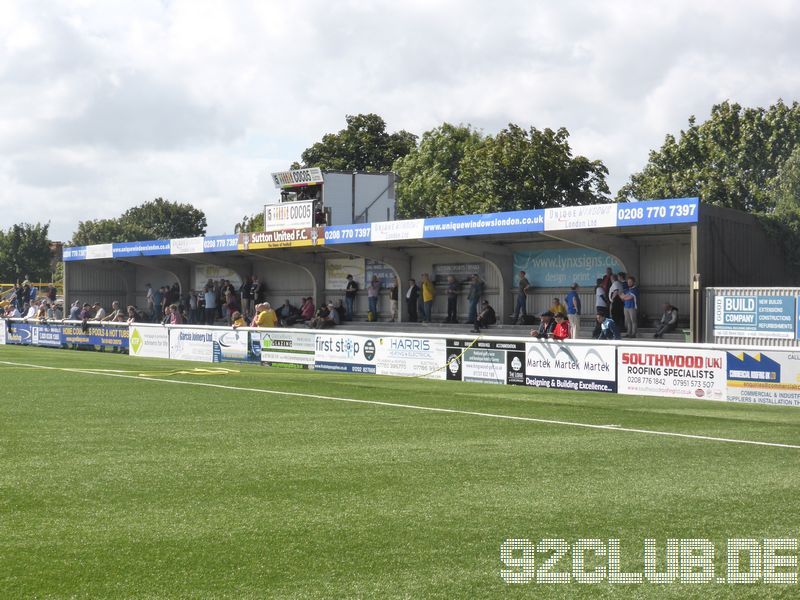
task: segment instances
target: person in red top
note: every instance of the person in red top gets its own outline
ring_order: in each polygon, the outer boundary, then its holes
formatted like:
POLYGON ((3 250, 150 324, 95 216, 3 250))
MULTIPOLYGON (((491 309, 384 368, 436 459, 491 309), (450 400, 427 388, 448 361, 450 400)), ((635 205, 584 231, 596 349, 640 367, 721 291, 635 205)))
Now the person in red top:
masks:
POLYGON ((552 339, 562 341, 570 338, 570 325, 564 313, 560 312, 555 314, 555 318, 556 324, 552 333, 552 339))

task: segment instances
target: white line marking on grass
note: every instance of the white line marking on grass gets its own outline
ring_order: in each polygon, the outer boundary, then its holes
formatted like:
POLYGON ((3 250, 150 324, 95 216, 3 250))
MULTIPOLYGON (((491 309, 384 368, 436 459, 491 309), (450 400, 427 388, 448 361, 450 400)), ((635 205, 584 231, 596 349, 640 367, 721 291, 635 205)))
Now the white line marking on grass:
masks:
POLYGON ((606 425, 490 413, 380 401, 338 397, 296 392, 242 387, 200 382, 181 381, 151 377, 142 377, 99 370, 57 367, 4 361, 0 361, 0 364, 28 367, 46 370, 53 370, 88 375, 97 375, 163 383, 214 388, 230 391, 242 391, 286 396, 400 408, 440 413, 476 416, 489 418, 573 427, 618 432, 626 432, 707 441, 782 448, 800 450, 800 445, 707 436, 692 434, 622 427, 618 425, 606 425))

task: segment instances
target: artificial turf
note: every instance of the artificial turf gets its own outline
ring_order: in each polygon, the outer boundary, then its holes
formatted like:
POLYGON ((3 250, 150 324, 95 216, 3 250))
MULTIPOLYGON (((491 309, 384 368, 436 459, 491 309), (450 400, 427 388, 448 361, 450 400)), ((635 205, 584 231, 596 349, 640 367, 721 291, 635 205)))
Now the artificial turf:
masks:
POLYGON ((0 597, 204 598, 309 597, 416 597, 459 598, 524 597, 796 597, 799 586, 687 584, 508 585, 501 577, 500 545, 508 538, 621 539, 623 571, 643 572, 642 540, 655 537, 662 552, 667 538, 703 538, 716 542, 716 571, 725 572, 724 542, 729 538, 800 538, 800 450, 497 418, 336 400, 345 398, 758 441, 800 445, 800 409, 531 389, 519 387, 285 370, 225 363, 234 372, 212 375, 173 372, 210 365, 133 358, 124 355, 0 346, 0 597), (272 395, 257 390, 285 391, 302 395, 272 395), (97 369, 104 373, 75 372, 68 369, 97 369), (211 385, 180 385, 171 380, 211 385))

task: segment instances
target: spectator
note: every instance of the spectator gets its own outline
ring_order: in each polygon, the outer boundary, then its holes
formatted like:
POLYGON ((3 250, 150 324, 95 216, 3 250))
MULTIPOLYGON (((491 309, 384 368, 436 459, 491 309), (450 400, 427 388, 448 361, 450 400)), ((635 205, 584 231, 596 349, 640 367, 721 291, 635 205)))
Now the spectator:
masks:
POLYGON ((567 310, 565 306, 561 302, 560 298, 554 296, 553 303, 549 310, 555 315, 562 313, 566 314, 567 310))
POLYGON ((315 310, 315 306, 312 298, 310 297, 304 299, 303 305, 301 306, 300 317, 302 321, 307 322, 314 318, 315 310))
POLYGON ((246 327, 246 322, 240 311, 236 311, 231 314, 231 324, 234 329, 241 327, 246 327))
POLYGON ((457 316, 457 306, 459 290, 459 285, 453 275, 448 275, 447 280, 448 283, 446 292, 447 296, 447 318, 445 322, 450 323, 458 323, 457 316))
POLYGON ((610 310, 610 315, 615 322, 619 330, 624 326, 624 301, 622 297, 626 290, 626 276, 624 272, 620 272, 614 279, 611 284, 608 296, 611 305, 610 310))
MULTIPOLYGON (((119 301, 112 301, 112 312, 106 316, 102 319, 103 321, 120 322, 124 322, 127 318, 126 313, 121 309, 119 301)), ((95 316, 95 320, 102 320, 95 316)))
POLYGON ((84 303, 81 310, 79 314, 79 319, 83 321, 87 321, 92 318, 92 314, 91 305, 88 303, 84 303))
POLYGON ((553 313, 549 311, 545 311, 541 315, 539 327, 531 330, 531 336, 535 337, 538 339, 546 339, 551 338, 555 327, 555 323, 553 319, 553 313))
POLYGON ((368 314, 368 321, 377 321, 378 317, 378 304, 379 294, 381 287, 381 283, 377 275, 373 275, 373 276, 367 290, 369 311, 368 314))
POLYGON ((105 319, 107 315, 106 311, 98 301, 92 306, 93 314, 93 319, 97 321, 101 321, 105 319))
POLYGON ((341 315, 330 301, 326 306, 321 307, 317 314, 317 316, 308 323, 308 327, 311 327, 321 329, 335 327, 341 323, 341 315))
POLYGON ((347 282, 345 290, 345 303, 346 313, 345 317, 349 322, 353 319, 355 299, 359 288, 358 284, 354 279, 352 275, 348 274, 346 278, 347 282))
POLYGON ((565 341, 571 337, 570 324, 566 315, 562 311, 554 314, 555 325, 553 329, 552 336, 553 339, 559 341, 565 341))
POLYGON ((477 308, 480 300, 484 293, 485 285, 477 272, 472 277, 471 283, 468 296, 469 307, 468 314, 467 323, 474 324, 477 314, 477 308))
POLYGON ((436 293, 434 283, 431 281, 428 273, 422 273, 422 287, 423 315, 422 322, 431 323, 432 315, 432 306, 436 293))
POLYGON ((638 319, 639 289, 634 276, 630 275, 627 277, 628 289, 622 296, 624 303, 624 307, 625 323, 627 331, 626 338, 636 338, 638 330, 638 319))
POLYGON ((418 320, 417 303, 419 295, 419 290, 415 279, 411 278, 409 281, 409 286, 406 295, 406 300, 408 316, 408 322, 417 322, 418 320))
POLYGON ((205 316, 205 324, 210 325, 214 324, 216 313, 216 295, 212 286, 207 285, 204 289, 204 300, 205 306, 204 310, 205 316))
POLYGON ((608 315, 608 301, 603 284, 603 278, 597 278, 595 292, 595 302, 596 312, 608 315))
POLYGON ((72 304, 70 308, 69 317, 68 315, 69 320, 79 320, 80 318, 81 306, 79 300, 75 300, 72 304))
POLYGON ((151 314, 151 322, 158 322, 160 319, 162 308, 162 288, 160 287, 152 291, 153 306, 151 314))
POLYGON ((483 300, 481 304, 481 311, 476 317, 472 331, 474 333, 479 333, 481 327, 485 328, 496 323, 496 313, 487 300, 483 300))
POLYGON ((398 308, 399 286, 399 277, 395 276, 393 284, 390 288, 390 305, 391 317, 390 322, 394 322, 398 320, 398 308))
POLYGON ((520 269, 519 274, 518 292, 514 311, 511 315, 512 321, 516 323, 519 318, 523 318, 527 316, 527 295, 531 285, 526 277, 526 272, 520 269))
POLYGON ((255 303, 262 303, 265 301, 266 289, 265 285, 261 282, 257 276, 253 276, 253 299, 255 303))
POLYGON ((608 340, 609 339, 620 340, 620 334, 615 321, 603 313, 598 312, 596 316, 596 325, 592 335, 594 339, 608 340))
POLYGON ((270 303, 266 302, 255 306, 256 314, 250 326, 257 327, 275 327, 278 321, 276 313, 271 307, 270 303))
POLYGON ((134 306, 127 306, 127 323, 130 324, 137 322, 141 319, 140 318, 134 306))
POLYGON ((286 299, 284 303, 276 312, 280 326, 288 327, 294 325, 300 318, 300 310, 290 303, 289 299, 286 299))
POLYGON ((252 276, 248 276, 243 282, 239 290, 241 298, 242 313, 245 317, 249 317, 253 315, 253 293, 254 289, 252 276))
POLYGON ((578 291, 579 286, 576 281, 571 287, 571 290, 566 298, 567 308, 567 316, 569 321, 571 334, 573 339, 577 339, 580 326, 581 303, 578 291))
POLYGON ((668 333, 673 331, 676 329, 678 321, 678 309, 669 303, 664 303, 663 307, 664 311, 660 320, 656 331, 653 337, 658 338, 662 337, 664 333, 668 333))
POLYGON ((334 308, 339 315, 339 324, 344 322, 344 318, 346 313, 341 299, 336 301, 334 308))
POLYGON ((604 289, 607 298, 610 297, 610 287, 616 278, 611 267, 607 267, 606 272, 602 279, 602 285, 604 289))

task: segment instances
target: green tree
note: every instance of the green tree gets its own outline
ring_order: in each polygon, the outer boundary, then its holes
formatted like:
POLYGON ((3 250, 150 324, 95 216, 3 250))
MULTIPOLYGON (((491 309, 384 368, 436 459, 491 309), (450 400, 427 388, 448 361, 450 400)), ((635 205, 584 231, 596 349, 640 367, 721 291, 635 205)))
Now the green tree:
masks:
POLYGON ((131 228, 140 227, 147 233, 149 239, 166 239, 201 236, 205 234, 207 223, 205 213, 189 204, 170 202, 161 198, 157 199, 129 209, 121 216, 120 220, 131 228))
POLYGON ((204 236, 207 224, 204 212, 188 204, 181 204, 157 198, 139 206, 128 209, 119 218, 91 220, 79 222, 78 228, 72 238, 70 245, 88 245, 117 242, 204 236))
POLYGON ((397 159, 408 154, 416 145, 416 136, 404 130, 390 134, 386 132, 386 123, 381 117, 375 114, 346 115, 347 127, 337 133, 325 134, 321 140, 305 150, 301 155, 304 167, 317 167, 329 171, 348 171, 385 172, 390 170, 397 159))
POLYGON ((257 232, 264 231, 264 211, 253 214, 252 216, 244 216, 242 220, 234 226, 234 232, 238 233, 257 232))
POLYGON ((771 207, 770 211, 760 216, 760 221, 774 239, 780 243, 787 263, 796 273, 800 273, 800 147, 799 145, 781 167, 768 190, 769 203, 771 207))
POLYGON ((460 180, 455 193, 449 201, 440 203, 437 209, 444 214, 461 214, 532 209, 607 202, 608 187, 605 180, 608 170, 601 161, 573 155, 568 142, 569 132, 564 128, 538 130, 532 126, 528 131, 512 123, 496 135, 485 138, 482 143, 469 146, 460 164, 460 180))
POLYGON ((103 219, 79 221, 77 229, 68 245, 81 246, 115 242, 136 241, 150 239, 144 229, 117 219, 103 219))
POLYGON ((428 216, 444 215, 455 203, 454 197, 460 181, 461 163, 468 151, 481 144, 483 138, 480 132, 474 130, 468 125, 454 125, 445 122, 441 126, 424 133, 418 146, 394 163, 393 171, 397 174, 398 180, 396 188, 397 212, 401 218, 418 218, 428 216))
POLYGON ((51 277, 51 261, 52 257, 48 237, 49 223, 43 225, 39 223, 33 225, 24 223, 14 225, 5 232, 0 231, 0 281, 9 282, 14 282, 27 276, 32 281, 49 281, 51 277))
POLYGON ((680 132, 678 139, 668 134, 660 150, 650 152, 648 162, 642 171, 631 176, 630 181, 618 191, 617 200, 699 196, 704 203, 746 211, 763 213, 771 210, 771 188, 780 168, 800 142, 800 105, 796 102, 789 106, 780 100, 768 108, 743 108, 739 104, 726 102, 713 106, 709 119, 698 125, 694 116, 690 117, 688 130, 680 132))

